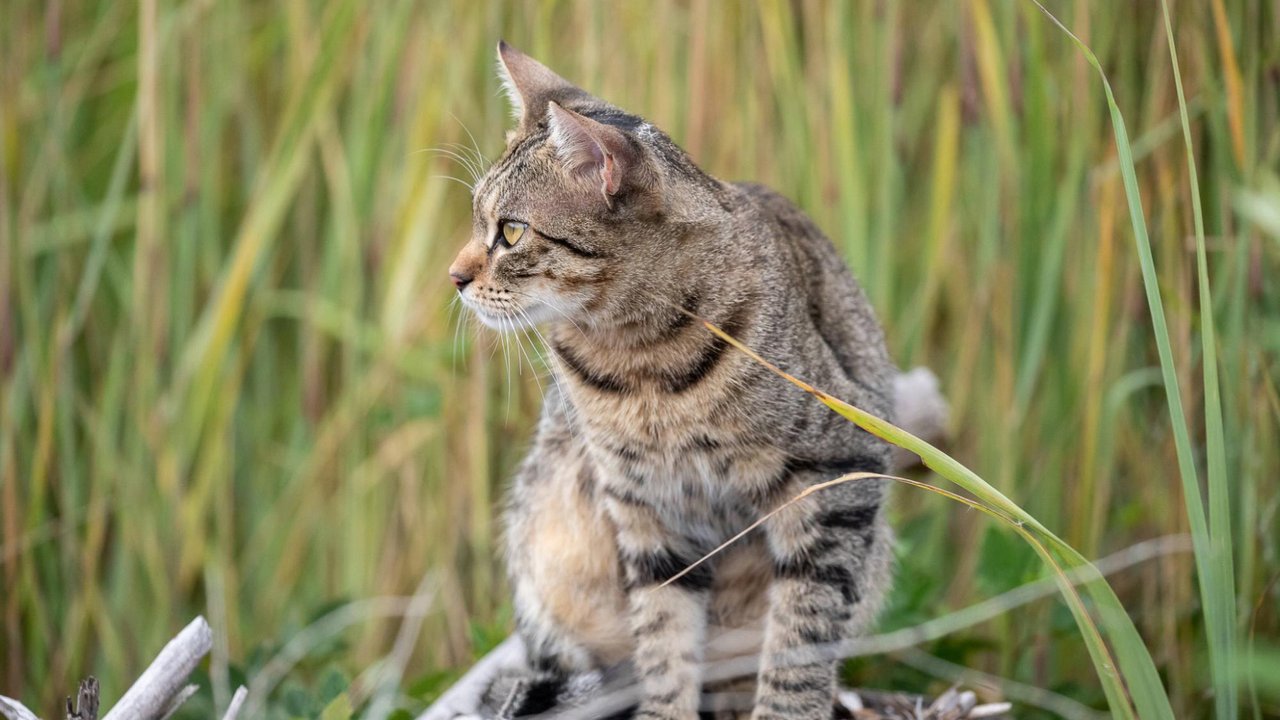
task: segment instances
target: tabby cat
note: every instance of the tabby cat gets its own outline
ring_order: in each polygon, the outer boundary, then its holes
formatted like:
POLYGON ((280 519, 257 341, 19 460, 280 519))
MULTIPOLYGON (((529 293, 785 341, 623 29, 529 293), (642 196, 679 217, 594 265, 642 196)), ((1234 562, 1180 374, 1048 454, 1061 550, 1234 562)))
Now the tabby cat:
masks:
MULTIPOLYGON (((884 481, 870 478, 826 489, 788 507, 728 550, 666 585, 673 576, 755 520, 814 484, 852 471, 886 473, 890 449, 709 333, 693 316, 705 318, 795 374, 880 417, 892 419, 894 370, 873 310, 832 244, 806 215, 782 196, 760 185, 721 182, 705 173, 660 129, 585 92, 527 56, 500 42, 499 67, 519 120, 503 155, 473 188, 473 235, 448 271, 466 307, 492 328, 539 325, 554 365, 533 447, 518 472, 506 511, 507 552, 519 631, 543 683, 587 670, 626 665, 640 684, 634 717, 684 720, 708 712, 703 664, 726 655, 755 654, 759 668, 738 714, 759 718, 831 718, 836 675, 831 647, 867 626, 889 585, 892 539, 883 517, 884 481)), ((515 716, 546 710, 548 693, 528 693, 503 711, 515 716)))

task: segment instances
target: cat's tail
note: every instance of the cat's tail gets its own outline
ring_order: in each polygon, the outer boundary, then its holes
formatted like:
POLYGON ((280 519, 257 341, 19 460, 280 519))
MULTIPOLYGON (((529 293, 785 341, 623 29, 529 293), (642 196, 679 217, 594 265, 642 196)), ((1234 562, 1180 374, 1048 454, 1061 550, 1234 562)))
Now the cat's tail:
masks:
MULTIPOLYGON (((917 367, 909 371, 898 373, 894 379, 896 425, 933 445, 945 437, 949 420, 949 406, 940 389, 938 377, 926 367, 917 367)), ((894 446, 891 464, 893 470, 897 471, 919 464, 920 459, 916 454, 894 446)))

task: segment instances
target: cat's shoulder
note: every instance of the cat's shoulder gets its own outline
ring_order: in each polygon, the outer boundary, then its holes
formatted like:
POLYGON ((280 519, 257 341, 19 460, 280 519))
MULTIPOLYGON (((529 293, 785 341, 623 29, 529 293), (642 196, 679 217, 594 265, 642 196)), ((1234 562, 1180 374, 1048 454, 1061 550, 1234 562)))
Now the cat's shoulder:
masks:
POLYGON ((799 206, 783 194, 766 185, 750 181, 745 182, 735 182, 730 185, 737 190, 745 203, 762 216, 778 224, 790 234, 821 237, 822 235, 815 223, 799 206))

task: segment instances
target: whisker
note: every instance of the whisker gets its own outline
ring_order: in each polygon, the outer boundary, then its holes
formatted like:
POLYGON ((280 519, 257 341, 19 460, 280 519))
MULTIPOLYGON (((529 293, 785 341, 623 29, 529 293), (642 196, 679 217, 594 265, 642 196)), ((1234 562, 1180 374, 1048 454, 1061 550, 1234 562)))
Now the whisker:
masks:
POLYGON ((473 183, 468 183, 468 186, 478 182, 480 176, 477 173, 477 167, 467 158, 461 156, 454 151, 436 147, 429 147, 410 152, 408 156, 412 156, 424 153, 434 153, 454 162, 464 168, 473 179, 473 183))
MULTIPOLYGON (((530 364, 532 374, 539 389, 540 397, 545 400, 545 393, 540 376, 541 374, 535 364, 533 357, 523 348, 523 343, 519 343, 518 346, 530 364)), ((537 332, 527 312, 521 308, 513 306, 513 310, 517 313, 524 319, 525 325, 517 329, 520 335, 531 343, 534 341, 528 337, 527 329, 532 329, 537 332)))
POLYGON ((445 146, 467 166, 477 182, 484 175, 485 167, 485 162, 483 158, 479 158, 474 155, 471 149, 456 143, 450 143, 445 146))
POLYGON ((530 340, 534 346, 534 350, 542 362, 543 367, 546 367, 545 357, 546 353, 547 341, 529 315, 527 311, 521 309, 520 311, 526 319, 528 331, 532 333, 530 340), (536 352, 540 346, 543 352, 536 352))
MULTIPOLYGON (((523 357, 520 352, 519 337, 519 328, 516 317, 508 316, 509 332, 511 343, 516 349, 515 355, 517 362, 517 383, 523 375, 523 357)), ((508 305, 505 311, 509 313, 513 308, 508 305)))
POLYGON ((500 330, 499 335, 502 342, 504 370, 505 369, 506 400, 505 404, 506 420, 510 422, 512 387, 509 357, 508 351, 506 327, 507 320, 505 316, 500 316, 499 319, 500 330))
POLYGON ((513 294, 530 299, 545 305, 573 325, 579 334, 585 337, 585 334, 573 318, 564 310, 553 301, 547 298, 536 298, 531 295, 517 291, 512 291, 513 294))
POLYGON ((440 178, 452 180, 461 184, 468 189, 469 193, 474 194, 475 190, 472 184, 453 176, 449 175, 438 174, 433 176, 433 178, 440 178))
POLYGON ((452 352, 452 371, 456 376, 457 372, 458 357, 460 353, 459 348, 459 336, 460 330, 464 321, 464 316, 458 311, 462 306, 460 294, 455 294, 448 306, 448 311, 449 317, 454 329, 453 335, 452 352))
POLYGON ((492 362, 501 344, 501 340, 500 333, 495 333, 477 318, 476 321, 482 331, 490 331, 483 333, 489 338, 491 349, 489 361, 492 362))
POLYGON ((467 145, 462 143, 446 143, 445 146, 423 148, 411 152, 407 155, 412 156, 426 152, 433 152, 448 156, 463 165, 472 176, 474 182, 478 182, 489 168, 490 163, 481 150, 474 135, 463 121, 450 114, 466 134, 471 144, 467 145))
POLYGON ((460 120, 457 116, 450 113, 450 115, 462 128, 469 138, 476 156, 481 161, 480 164, 487 172, 488 167, 486 165, 484 156, 474 135, 469 129, 465 123, 460 120))
POLYGON ((542 352, 540 358, 544 367, 555 384, 558 393, 561 397, 565 397, 565 391, 561 383, 559 375, 550 359, 553 352, 550 344, 534 322, 533 324, 526 311, 525 316, 529 321, 528 327, 541 343, 542 352))
POLYGON ((445 145, 465 158, 473 169, 476 175, 477 179, 482 177, 488 166, 488 161, 473 148, 457 143, 449 143, 445 145))
POLYGON ((437 147, 435 148, 427 148, 425 151, 434 153, 440 156, 453 161, 463 167, 472 176, 472 182, 477 182, 481 176, 479 167, 475 163, 474 159, 455 150, 446 148, 437 147))

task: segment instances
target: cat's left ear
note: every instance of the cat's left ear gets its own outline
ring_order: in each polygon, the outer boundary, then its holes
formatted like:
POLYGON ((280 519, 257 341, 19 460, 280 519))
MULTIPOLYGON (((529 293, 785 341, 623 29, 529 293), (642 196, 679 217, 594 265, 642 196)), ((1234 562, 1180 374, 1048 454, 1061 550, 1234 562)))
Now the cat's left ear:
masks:
POLYGON ((641 157, 638 150, 618 128, 597 121, 565 108, 554 102, 548 104, 548 121, 551 132, 551 141, 568 173, 598 184, 607 204, 612 205, 612 197, 618 193, 629 174, 633 175, 640 170, 641 157))
POLYGON ((552 96, 560 97, 583 92, 542 64, 509 45, 504 41, 499 41, 497 52, 499 76, 504 90, 512 106, 513 113, 523 126, 528 127, 543 116, 548 101, 552 96))

